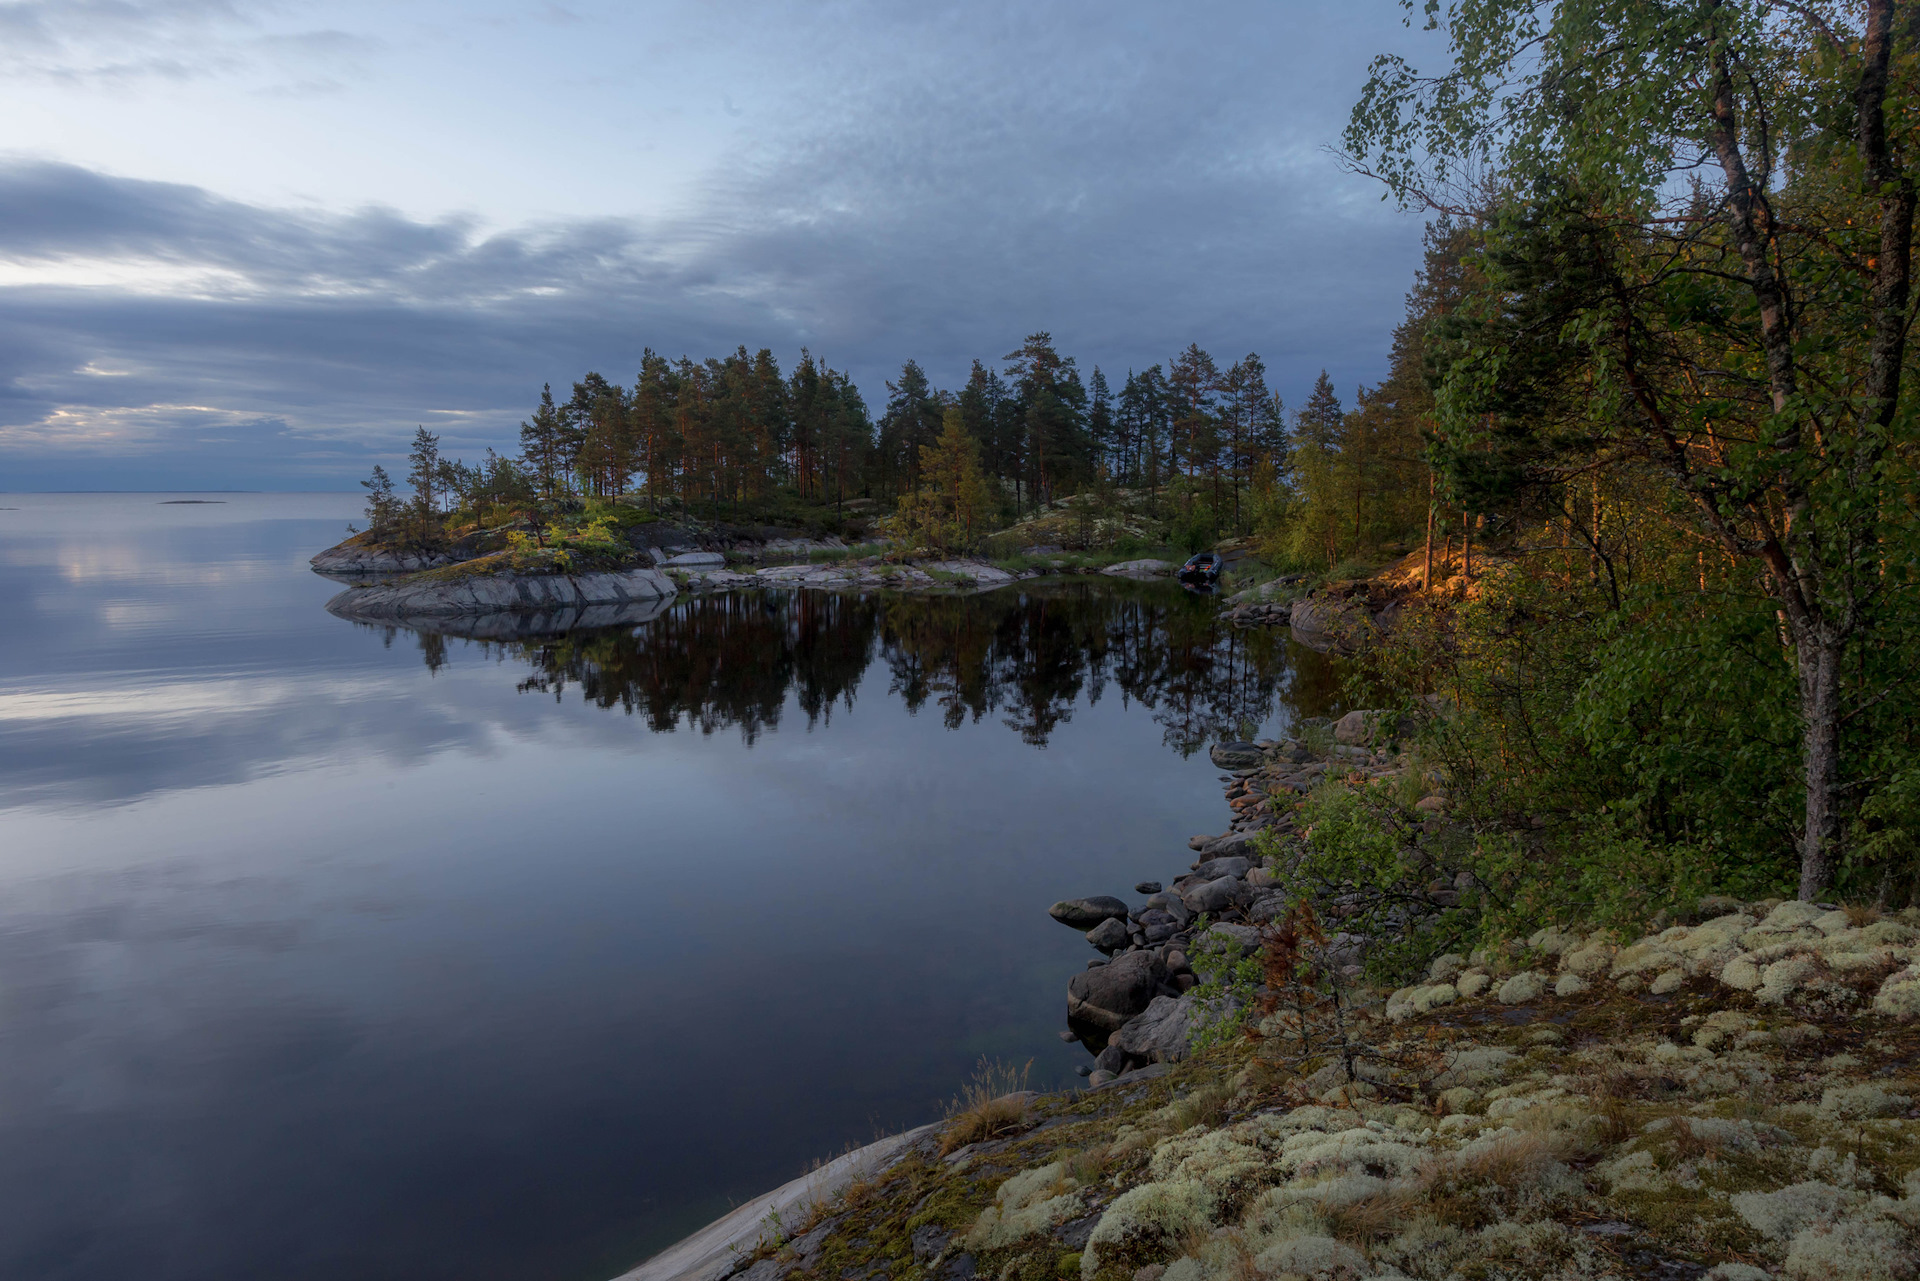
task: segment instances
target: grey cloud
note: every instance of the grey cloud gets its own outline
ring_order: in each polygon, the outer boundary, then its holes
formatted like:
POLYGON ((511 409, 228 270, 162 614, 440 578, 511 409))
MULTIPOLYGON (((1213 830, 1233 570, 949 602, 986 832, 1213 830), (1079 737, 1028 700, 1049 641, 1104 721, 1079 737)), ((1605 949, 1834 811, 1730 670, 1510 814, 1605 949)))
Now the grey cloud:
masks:
POLYGON ((544 380, 563 385, 589 368, 631 378, 642 347, 698 355, 766 344, 790 362, 803 344, 854 374, 874 401, 902 360, 913 356, 951 386, 975 357, 993 360, 1033 329, 1050 328, 1064 349, 1115 374, 1164 359, 1193 340, 1227 358, 1259 350, 1283 393, 1297 401, 1324 364, 1342 389, 1377 378, 1417 258, 1418 230, 1319 149, 1334 136, 1376 36, 1347 33, 1291 82, 1274 81, 1272 36, 1236 43, 1225 19, 1183 26, 1136 13, 1095 33, 1051 76, 1039 75, 1036 50, 1058 49, 1067 16, 1039 9, 1025 27, 1008 12, 981 8, 961 41, 954 16, 878 9, 873 20, 907 30, 898 42, 956 41, 939 74, 879 66, 894 34, 851 53, 844 80, 818 83, 793 121, 716 160, 711 179, 672 217, 578 220, 495 230, 461 215, 425 221, 377 208, 341 213, 260 208, 179 184, 140 182, 49 163, 0 167, 0 260, 148 262, 202 280, 151 289, 18 286, 0 291, 0 469, 17 476, 61 473, 63 445, 96 453, 110 440, 129 478, 155 468, 227 466, 207 483, 347 485, 421 421, 444 428, 457 452, 506 445, 544 380), (226 466, 205 432, 279 432, 285 465, 226 466))

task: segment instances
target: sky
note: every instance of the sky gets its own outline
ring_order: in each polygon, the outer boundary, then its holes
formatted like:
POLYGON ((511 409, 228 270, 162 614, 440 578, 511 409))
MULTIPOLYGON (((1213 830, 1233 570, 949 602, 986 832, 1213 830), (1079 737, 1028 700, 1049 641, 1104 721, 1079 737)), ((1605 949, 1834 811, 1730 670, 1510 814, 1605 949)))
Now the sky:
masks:
POLYGON ((589 368, 630 383, 647 346, 673 357, 769 347, 788 368, 804 348, 853 375, 876 412, 903 360, 918 359, 938 386, 957 387, 974 357, 996 362, 1034 330, 1115 382, 1196 342, 1226 362, 1257 351, 1286 402, 1298 405, 1324 366, 1344 399, 1384 376, 1388 342, 1418 262, 1421 225, 1332 153, 1374 55, 1391 50, 1437 64, 1433 37, 1405 28, 1398 0, 963 4, 859 2, 439 3, 428 0, 25 0, 0 7, 0 490, 349 489, 425 424, 454 456, 510 451, 545 382, 563 391, 589 368))

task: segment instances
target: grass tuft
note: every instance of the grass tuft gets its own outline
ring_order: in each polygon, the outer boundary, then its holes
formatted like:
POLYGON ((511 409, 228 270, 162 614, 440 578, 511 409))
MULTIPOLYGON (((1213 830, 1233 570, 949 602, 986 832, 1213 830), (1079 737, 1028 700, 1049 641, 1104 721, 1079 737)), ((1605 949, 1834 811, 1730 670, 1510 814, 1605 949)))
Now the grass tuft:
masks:
POLYGON ((1032 1060, 1019 1068, 983 1057, 979 1062, 971 1079, 947 1106, 945 1113, 947 1125, 942 1135, 940 1150, 944 1155, 969 1145, 1025 1129, 1031 1096, 1026 1089, 1032 1060))

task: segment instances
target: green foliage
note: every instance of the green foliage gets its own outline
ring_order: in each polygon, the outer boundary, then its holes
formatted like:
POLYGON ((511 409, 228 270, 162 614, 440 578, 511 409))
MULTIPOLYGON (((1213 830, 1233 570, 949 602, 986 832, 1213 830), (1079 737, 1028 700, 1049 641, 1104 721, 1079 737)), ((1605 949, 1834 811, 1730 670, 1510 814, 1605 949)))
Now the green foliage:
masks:
MULTIPOLYGON (((1772 744, 1789 724, 1799 742, 1798 891, 1805 898, 1875 873, 1886 887, 1911 885, 1914 868, 1884 865, 1900 845, 1873 839, 1887 807, 1874 801, 1914 759, 1912 672, 1882 666, 1914 633, 1916 423, 1909 355, 1920 75, 1906 6, 1869 6, 1865 12, 1747 2, 1673 8, 1618 0, 1542 6, 1513 0, 1455 0, 1426 8, 1448 37, 1451 66, 1425 77, 1396 57, 1379 58, 1345 135, 1354 159, 1409 205, 1472 207, 1477 216, 1458 299, 1427 327, 1435 410, 1429 450, 1447 499, 1513 528, 1559 525, 1567 544, 1584 544, 1613 611, 1641 611, 1631 553, 1581 492, 1583 480, 1632 492, 1626 507, 1692 542, 1702 597, 1709 577, 1731 578, 1735 595, 1768 598, 1773 629, 1723 619, 1678 684, 1697 694, 1758 696, 1762 757, 1748 786, 1764 819, 1779 820, 1772 744), (1794 680, 1788 704, 1741 658, 1768 629, 1794 680), (1708 574, 1707 555, 1729 557, 1735 572, 1708 574), (1855 837, 1869 844, 1867 865, 1847 846, 1855 837)), ((1697 773, 1702 751, 1739 751, 1740 737, 1681 742, 1688 715, 1671 705, 1652 746, 1630 753, 1612 718, 1604 746, 1642 780, 1697 773)), ((1648 648, 1620 637, 1595 670, 1617 676, 1601 717, 1661 702, 1632 656, 1648 648)), ((1669 544, 1640 586, 1671 593, 1678 581, 1669 544)), ((1665 808, 1665 798, 1647 785, 1639 808, 1665 808)), ((1740 717, 1704 710, 1716 731, 1740 717)))
POLYGON ((1240 1034, 1253 1010, 1264 971, 1258 950, 1243 951, 1236 945, 1207 932, 1208 918, 1202 913, 1193 924, 1191 964, 1200 981, 1193 990, 1196 997, 1196 1030, 1190 1040, 1190 1046, 1197 1051, 1229 1042, 1240 1034))

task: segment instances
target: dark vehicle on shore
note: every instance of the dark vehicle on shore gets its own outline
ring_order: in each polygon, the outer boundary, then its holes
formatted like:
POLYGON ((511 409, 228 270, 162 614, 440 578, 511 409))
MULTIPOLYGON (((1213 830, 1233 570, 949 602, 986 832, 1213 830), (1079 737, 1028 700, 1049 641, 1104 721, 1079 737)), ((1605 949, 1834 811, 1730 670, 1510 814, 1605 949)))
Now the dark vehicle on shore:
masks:
POLYGON ((1202 552, 1189 558, 1177 573, 1178 580, 1184 584, 1210 586, 1216 583, 1224 567, 1224 560, 1219 554, 1212 552, 1202 552))

